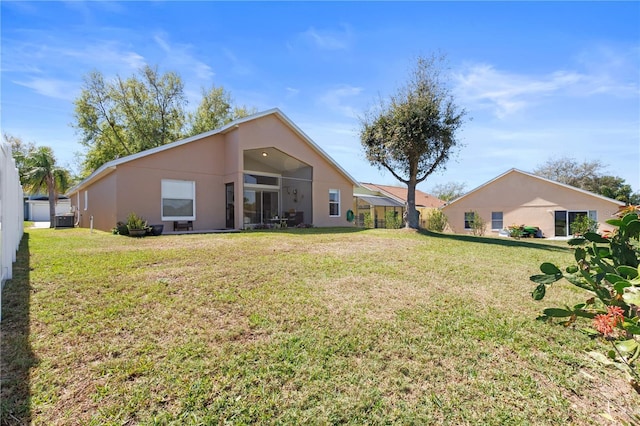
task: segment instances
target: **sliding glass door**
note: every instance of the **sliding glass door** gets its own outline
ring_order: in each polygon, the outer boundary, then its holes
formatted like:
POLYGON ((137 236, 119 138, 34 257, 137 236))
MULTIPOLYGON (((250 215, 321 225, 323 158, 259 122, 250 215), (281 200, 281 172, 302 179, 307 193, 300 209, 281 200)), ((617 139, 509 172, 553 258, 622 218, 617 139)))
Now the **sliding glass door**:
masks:
POLYGON ((564 210, 560 211, 555 211, 554 213, 555 237, 565 237, 571 235, 571 226, 575 221, 579 219, 587 216, 592 220, 597 222, 597 211, 593 210, 587 211, 569 211, 564 210))
POLYGON ((268 223, 270 219, 275 218, 279 213, 279 191, 273 191, 246 189, 244 191, 244 219, 245 225, 268 223))

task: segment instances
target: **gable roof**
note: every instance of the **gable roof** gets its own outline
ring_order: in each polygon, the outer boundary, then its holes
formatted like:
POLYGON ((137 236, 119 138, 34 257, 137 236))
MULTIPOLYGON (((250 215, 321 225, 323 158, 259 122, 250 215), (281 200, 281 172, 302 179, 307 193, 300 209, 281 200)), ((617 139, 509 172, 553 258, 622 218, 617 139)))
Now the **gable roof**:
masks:
MULTIPOLYGON (((382 185, 370 183, 361 183, 362 186, 370 190, 377 191, 404 203, 406 203, 407 197, 407 188, 398 186, 382 185)), ((415 200, 416 206, 437 208, 442 207, 445 203, 441 200, 431 195, 416 189, 415 194, 415 200)))
POLYGON ((620 206, 625 206, 624 202, 606 197, 598 194, 566 184, 555 181, 514 168, 512 168, 491 180, 466 193, 446 204, 448 206, 453 204, 478 191, 479 191, 505 176, 510 174, 517 173, 539 180, 542 182, 548 183, 588 195, 596 198, 614 203, 620 206))
POLYGON ((128 162, 183 145, 217 134, 224 134, 238 128, 240 124, 248 122, 272 115, 278 118, 288 127, 309 145, 315 151, 335 168, 354 185, 358 184, 356 180, 347 172, 281 111, 277 107, 245 117, 237 119, 219 128, 183 139, 157 147, 146 150, 124 157, 107 162, 94 171, 91 175, 67 191, 68 196, 82 189, 92 182, 101 178, 116 170, 117 166, 128 162))

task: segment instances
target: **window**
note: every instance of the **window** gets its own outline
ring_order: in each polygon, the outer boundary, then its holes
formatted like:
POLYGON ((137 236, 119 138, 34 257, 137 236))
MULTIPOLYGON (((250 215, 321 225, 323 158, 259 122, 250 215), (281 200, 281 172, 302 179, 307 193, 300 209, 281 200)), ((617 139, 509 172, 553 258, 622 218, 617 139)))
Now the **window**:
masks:
POLYGON ((86 211, 88 208, 88 191, 84 191, 84 210, 86 211))
POLYGON ((492 225, 491 223, 492 230, 499 230, 503 229, 503 212, 492 212, 492 225))
POLYGON ((474 212, 465 212, 464 215, 464 228, 467 229, 471 229, 473 228, 474 218, 474 212))
POLYGON ((329 189, 329 216, 336 217, 340 216, 340 191, 335 189, 329 189))
POLYGON ((585 211, 569 211, 561 210, 559 211, 554 211, 555 236, 564 237, 571 235, 571 228, 573 223, 583 217, 587 216, 595 222, 598 220, 597 211, 593 210, 585 211))
POLYGON ((274 176, 264 175, 252 173, 244 173, 244 184, 257 185, 274 186, 279 187, 279 176, 274 176))
POLYGON ((162 180, 162 220, 195 220, 195 181, 168 180, 162 180))

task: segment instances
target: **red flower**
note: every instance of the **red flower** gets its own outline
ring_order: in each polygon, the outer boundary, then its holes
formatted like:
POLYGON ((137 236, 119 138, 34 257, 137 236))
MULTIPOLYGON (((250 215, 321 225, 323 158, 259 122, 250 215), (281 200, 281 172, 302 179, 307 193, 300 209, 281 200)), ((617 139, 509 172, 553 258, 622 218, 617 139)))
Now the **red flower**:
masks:
POLYGON ((599 314, 594 317, 593 322, 594 326, 599 333, 603 334, 606 338, 612 335, 614 331, 612 320, 612 318, 608 315, 603 314, 599 314))
POLYGON ((624 311, 621 307, 617 306, 609 306, 607 315, 611 318, 612 322, 612 326, 616 327, 615 326, 622 323, 624 316, 624 311))

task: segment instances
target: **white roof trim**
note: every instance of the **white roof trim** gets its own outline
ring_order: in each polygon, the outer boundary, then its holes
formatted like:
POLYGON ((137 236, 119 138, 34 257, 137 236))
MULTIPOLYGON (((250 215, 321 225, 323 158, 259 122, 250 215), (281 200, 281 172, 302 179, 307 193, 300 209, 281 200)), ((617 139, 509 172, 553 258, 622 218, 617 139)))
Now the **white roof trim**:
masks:
POLYGON ((324 158, 355 185, 359 183, 337 163, 308 136, 283 113, 278 108, 274 108, 235 120, 220 128, 206 132, 183 139, 157 147, 146 150, 105 163, 97 169, 88 177, 67 191, 66 195, 70 195, 80 190, 96 179, 103 177, 112 172, 116 169, 118 165, 170 149, 217 134, 223 134, 235 129, 241 124, 261 118, 272 114, 277 116, 289 127, 303 139, 319 154, 324 158))
POLYGON ((514 168, 512 168, 498 176, 455 199, 445 205, 444 207, 451 205, 473 193, 478 191, 510 173, 516 172, 549 183, 572 190, 597 198, 614 203, 620 206, 626 205, 624 202, 606 197, 592 192, 559 182, 539 176, 514 168))

